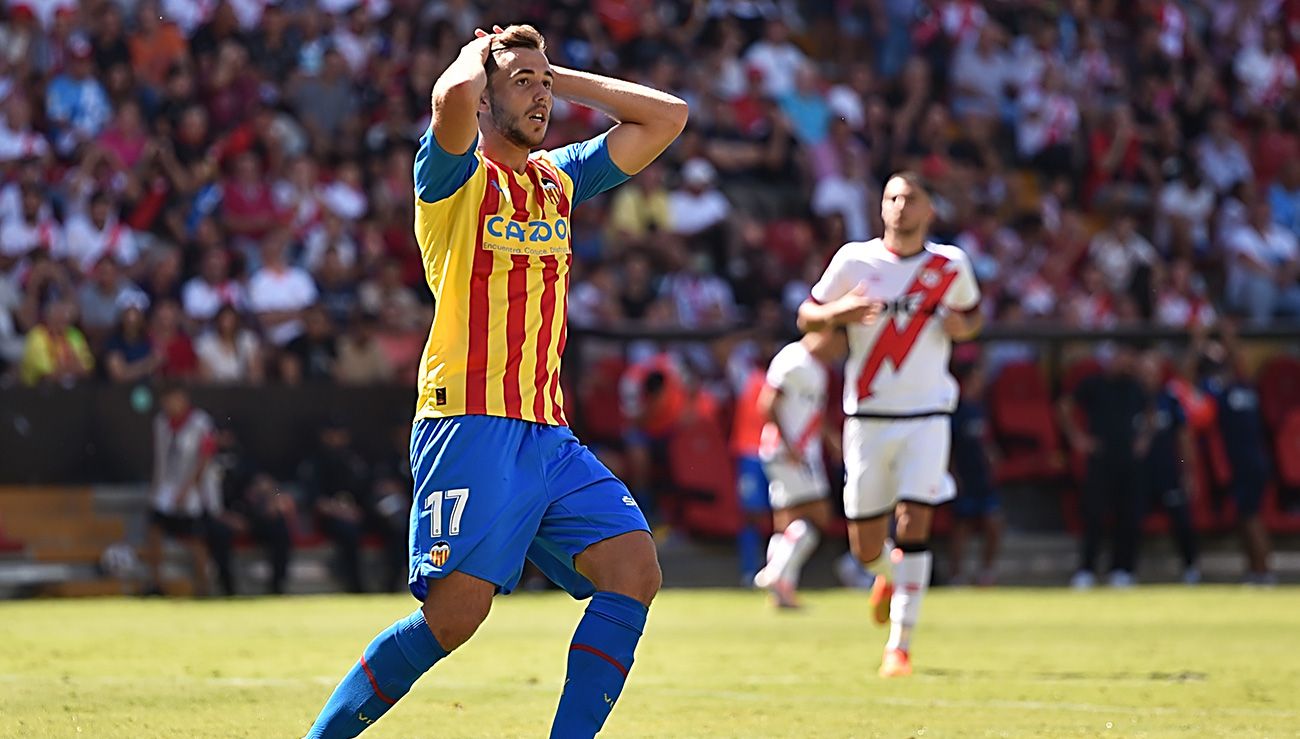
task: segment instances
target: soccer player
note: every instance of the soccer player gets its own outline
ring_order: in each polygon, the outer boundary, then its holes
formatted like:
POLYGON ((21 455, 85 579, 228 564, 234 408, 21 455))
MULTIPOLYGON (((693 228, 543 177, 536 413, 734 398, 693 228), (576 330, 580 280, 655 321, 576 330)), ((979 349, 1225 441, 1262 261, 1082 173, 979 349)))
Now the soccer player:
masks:
POLYGON ((677 137, 688 118, 686 103, 670 95, 627 82, 550 65, 542 35, 528 25, 477 33, 435 83, 431 126, 422 138, 415 165, 416 231, 437 309, 422 361, 411 457, 415 485, 410 534, 410 590, 423 605, 376 636, 332 694, 308 736, 353 737, 377 720, 431 667, 470 637, 487 615, 495 593, 509 593, 520 579, 525 557, 577 599, 591 599, 570 647, 566 681, 551 731, 551 737, 592 737, 600 730, 620 694, 662 575, 644 517, 626 488, 574 437, 566 424, 559 374, 565 339, 571 208, 643 170, 677 137), (546 135, 554 97, 595 108, 618 122, 598 137, 549 152, 534 152, 546 135))
POLYGON ((799 326, 804 332, 847 325, 849 345, 844 398, 845 509, 851 548, 863 565, 877 576, 870 596, 876 622, 892 624, 879 673, 887 677, 910 675, 909 645, 933 566, 929 540, 934 507, 953 497, 952 487, 946 484, 950 438, 950 420, 958 390, 947 370, 952 342, 973 338, 983 325, 978 309, 980 293, 969 259, 960 249, 926 240, 934 209, 920 175, 904 171, 889 177, 882 196, 883 238, 844 244, 799 310, 799 326), (886 546, 890 512, 896 516, 896 550, 886 546))
POLYGON ((840 444, 824 422, 829 371, 826 366, 844 354, 842 332, 835 330, 806 333, 799 341, 788 344, 775 355, 769 366, 764 387, 756 403, 765 419, 759 451, 768 485, 768 495, 772 512, 774 533, 768 545, 767 565, 754 576, 754 584, 770 591, 777 606, 790 609, 798 605, 795 595, 801 569, 820 541, 820 534, 830 524, 829 485, 823 459, 823 439, 836 451, 840 444))

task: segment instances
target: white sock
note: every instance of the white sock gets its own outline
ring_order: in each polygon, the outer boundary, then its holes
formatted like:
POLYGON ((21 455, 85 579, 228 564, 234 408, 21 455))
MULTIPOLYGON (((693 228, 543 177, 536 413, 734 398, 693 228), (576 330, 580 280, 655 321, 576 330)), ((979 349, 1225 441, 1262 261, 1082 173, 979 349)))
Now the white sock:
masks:
POLYGON ((891 626, 890 636, 885 648, 909 650, 911 633, 919 617, 921 603, 929 583, 932 566, 932 553, 928 550, 920 552, 904 552, 895 567, 894 593, 892 597, 890 610, 891 626))
MULTIPOLYGON (((778 578, 787 582, 792 586, 797 587, 801 570, 820 541, 820 534, 816 527, 810 524, 804 519, 798 519, 790 524, 786 529, 783 536, 783 542, 778 548, 778 557, 782 558, 778 573, 778 578)), ((771 566, 776 567, 776 559, 771 566)))
POLYGON ((883 577, 887 580, 892 580, 893 576, 893 547, 891 542, 886 539, 882 544, 881 552, 876 558, 870 561, 863 563, 862 567, 876 577, 883 577))

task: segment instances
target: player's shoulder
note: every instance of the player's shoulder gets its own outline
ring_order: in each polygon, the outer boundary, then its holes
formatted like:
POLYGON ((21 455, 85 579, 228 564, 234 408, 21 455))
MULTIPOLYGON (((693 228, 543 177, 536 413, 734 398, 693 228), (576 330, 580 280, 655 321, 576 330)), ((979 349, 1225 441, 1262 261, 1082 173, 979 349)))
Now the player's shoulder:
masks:
POLYGON ((841 245, 832 258, 833 262, 858 262, 867 261, 886 252, 883 245, 883 241, 879 238, 874 238, 866 241, 850 241, 841 245))
POLYGON ((955 245, 936 242, 926 242, 926 250, 932 254, 946 258, 950 261, 958 263, 965 262, 969 262, 969 256, 964 250, 955 245))
POLYGON ((807 353, 806 349, 800 341, 793 341, 782 347, 773 357, 771 364, 775 366, 789 366, 798 364, 807 353))

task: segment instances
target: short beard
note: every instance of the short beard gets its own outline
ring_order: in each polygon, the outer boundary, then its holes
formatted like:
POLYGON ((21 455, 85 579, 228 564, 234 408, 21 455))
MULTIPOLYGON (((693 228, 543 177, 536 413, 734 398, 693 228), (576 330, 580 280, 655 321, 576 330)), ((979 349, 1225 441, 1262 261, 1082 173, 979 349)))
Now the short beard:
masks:
POLYGON ((510 118, 495 102, 490 95, 489 102, 491 110, 491 118, 494 126, 503 138, 512 144, 526 150, 530 151, 541 144, 545 134, 544 130, 542 137, 535 141, 531 139, 521 128, 517 119, 510 118))

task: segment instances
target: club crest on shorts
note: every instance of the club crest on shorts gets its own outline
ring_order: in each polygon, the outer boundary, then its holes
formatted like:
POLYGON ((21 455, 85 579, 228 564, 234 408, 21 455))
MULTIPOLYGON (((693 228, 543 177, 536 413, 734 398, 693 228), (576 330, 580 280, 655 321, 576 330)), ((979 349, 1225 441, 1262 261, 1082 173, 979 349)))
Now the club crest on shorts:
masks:
POLYGON ((429 556, 432 564, 437 567, 444 567, 448 560, 450 555, 450 546, 448 542, 444 541, 438 541, 433 544, 429 552, 429 556))

